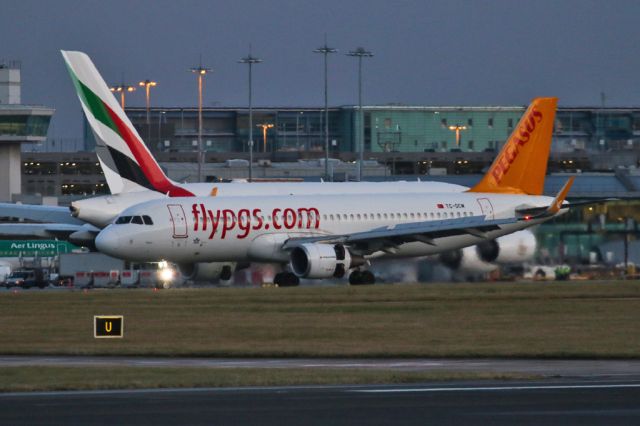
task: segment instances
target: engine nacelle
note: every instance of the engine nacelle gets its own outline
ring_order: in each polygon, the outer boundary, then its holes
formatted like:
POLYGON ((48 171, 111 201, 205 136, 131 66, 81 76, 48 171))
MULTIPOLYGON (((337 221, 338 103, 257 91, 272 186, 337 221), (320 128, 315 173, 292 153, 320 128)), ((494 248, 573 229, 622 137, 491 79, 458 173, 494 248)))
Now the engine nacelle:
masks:
POLYGON ((180 271, 184 279, 195 281, 207 281, 209 282, 221 279, 222 280, 229 280, 232 276, 235 269, 235 263, 225 262, 212 262, 206 263, 200 262, 202 263, 182 264, 178 265, 180 271))
POLYGON ((489 263, 480 258, 476 246, 472 246, 443 253, 440 256, 440 261, 446 266, 454 271, 470 273, 483 273, 490 272, 496 269, 497 265, 489 263))
POLYGON ((502 264, 519 264, 530 261, 533 259, 537 246, 537 242, 534 234, 529 230, 523 230, 503 236, 497 239, 499 246, 499 250, 498 254, 494 260, 495 263, 502 264))
POLYGON ((295 248, 291 251, 290 260, 291 267, 293 271, 298 277, 307 278, 325 278, 334 277, 339 278, 343 277, 350 268, 364 263, 364 259, 358 256, 352 256, 350 252, 342 245, 319 244, 304 244, 295 248))
POLYGON ((476 245, 443 253, 440 256, 440 260, 444 265, 453 270, 459 271, 480 273, 489 272, 497 268, 498 265, 519 264, 529 261, 533 258, 536 248, 536 239, 532 232, 528 230, 523 230, 500 237, 495 240, 490 240, 484 241, 476 245))
POLYGON ((485 262, 491 263, 495 261, 499 256, 502 251, 501 248, 501 244, 496 240, 488 240, 480 243, 475 246, 476 252, 479 258, 485 262))

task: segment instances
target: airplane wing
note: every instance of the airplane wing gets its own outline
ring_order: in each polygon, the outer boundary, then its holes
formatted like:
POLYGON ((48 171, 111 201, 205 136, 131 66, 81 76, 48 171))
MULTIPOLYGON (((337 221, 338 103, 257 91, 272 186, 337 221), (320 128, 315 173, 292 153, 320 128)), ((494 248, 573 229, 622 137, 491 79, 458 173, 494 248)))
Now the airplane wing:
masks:
POLYGON ((83 238, 75 238, 77 240, 84 240, 93 235, 93 239, 99 233, 99 229, 88 224, 79 225, 75 224, 57 223, 5 223, 0 225, 0 237, 31 237, 46 238, 73 239, 75 235, 83 238))
POLYGON ((0 203, 0 217, 10 217, 31 220, 39 222, 54 222, 62 224, 70 224, 81 225, 85 222, 71 216, 69 209, 65 207, 57 206, 33 205, 29 205, 9 203, 0 203))
POLYGON ((434 221, 425 221, 391 225, 367 231, 349 234, 292 238, 286 241, 283 246, 284 251, 308 243, 345 244, 362 253, 370 253, 380 250, 393 253, 396 247, 404 243, 417 241, 432 245, 437 245, 433 239, 450 236, 468 234, 482 238, 486 238, 486 232, 499 229, 501 225, 515 223, 522 219, 514 218, 491 220, 486 220, 484 215, 434 221))

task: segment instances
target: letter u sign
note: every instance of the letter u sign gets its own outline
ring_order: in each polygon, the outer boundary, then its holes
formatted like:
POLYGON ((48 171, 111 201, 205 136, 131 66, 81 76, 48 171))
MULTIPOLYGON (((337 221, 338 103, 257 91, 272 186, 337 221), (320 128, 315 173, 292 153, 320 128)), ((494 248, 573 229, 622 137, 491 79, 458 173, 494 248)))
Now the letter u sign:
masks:
POLYGON ((124 320, 123 316, 113 315, 99 315, 94 317, 94 338, 122 338, 124 329, 124 320))

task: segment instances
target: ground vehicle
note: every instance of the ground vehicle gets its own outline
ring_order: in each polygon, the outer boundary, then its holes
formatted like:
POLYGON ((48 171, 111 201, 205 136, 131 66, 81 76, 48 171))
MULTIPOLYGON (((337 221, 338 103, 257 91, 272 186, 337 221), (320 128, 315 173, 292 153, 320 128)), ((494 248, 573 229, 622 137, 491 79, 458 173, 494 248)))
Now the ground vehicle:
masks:
POLYGON ((10 288, 16 286, 23 286, 24 282, 29 276, 29 271, 20 270, 16 270, 7 276, 3 284, 5 287, 10 288))
POLYGON ((24 280, 23 288, 30 288, 35 287, 44 288, 49 285, 49 274, 44 269, 39 268, 31 271, 28 278, 24 280))
POLYGON ((18 270, 11 273, 5 281, 5 285, 8 289, 12 287, 29 288, 36 287, 43 288, 49 285, 48 275, 41 267, 36 269, 28 270, 18 270))

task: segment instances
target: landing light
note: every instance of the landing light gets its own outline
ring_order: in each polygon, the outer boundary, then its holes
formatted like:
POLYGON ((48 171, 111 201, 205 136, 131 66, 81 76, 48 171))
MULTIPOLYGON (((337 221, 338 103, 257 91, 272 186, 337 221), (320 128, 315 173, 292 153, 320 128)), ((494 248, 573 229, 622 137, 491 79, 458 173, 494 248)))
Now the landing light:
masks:
POLYGON ((169 268, 165 268, 160 271, 160 276, 162 281, 169 281, 173 280, 174 276, 174 272, 173 270, 169 268))

